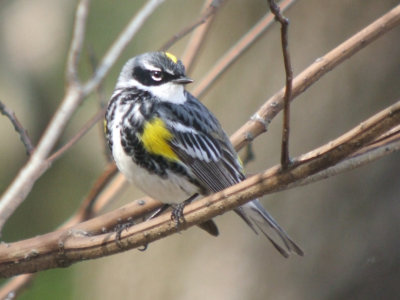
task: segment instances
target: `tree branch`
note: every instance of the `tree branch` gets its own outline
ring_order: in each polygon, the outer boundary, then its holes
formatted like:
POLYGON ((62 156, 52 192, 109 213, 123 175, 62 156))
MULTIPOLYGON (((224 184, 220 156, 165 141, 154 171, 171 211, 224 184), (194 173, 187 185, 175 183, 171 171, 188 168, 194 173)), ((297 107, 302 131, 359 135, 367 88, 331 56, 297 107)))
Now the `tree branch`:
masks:
POLYGON ((130 42, 148 18, 165 0, 149 0, 141 9, 131 20, 112 45, 103 58, 100 63, 96 71, 93 75, 91 79, 84 85, 83 90, 83 94, 87 95, 95 90, 98 86, 102 82, 109 71, 121 54, 122 52, 130 42))
MULTIPOLYGON (((203 42, 213 20, 215 15, 215 12, 207 19, 203 26, 198 27, 194 32, 191 37, 181 58, 182 61, 185 66, 186 72, 190 73, 191 68, 193 67, 193 63, 198 52, 203 42)), ((203 11, 206 12, 209 6, 213 4, 214 0, 205 0, 204 5, 203 11)), ((222 3, 218 4, 222 6, 222 3)))
MULTIPOLYGON (((24 200, 29 193, 33 185, 36 181, 50 166, 47 160, 48 155, 59 138, 72 115, 86 96, 98 87, 123 50, 146 20, 151 14, 164 0, 149 0, 130 22, 127 27, 120 35, 104 57, 98 69, 84 86, 77 84, 77 80, 73 79, 73 84, 69 84, 65 96, 41 138, 39 144, 27 163, 20 171, 15 179, 2 196, 0 200, 0 232, 5 223, 15 210, 24 200)), ((78 6, 75 19, 75 28, 69 55, 67 81, 77 76, 76 66, 84 33, 87 14, 81 11, 88 8, 88 0, 81 0, 78 6)))
POLYGON ((11 122, 14 127, 15 131, 19 134, 21 140, 26 150, 27 155, 29 155, 33 152, 34 148, 34 147, 29 137, 27 132, 19 121, 15 114, 12 110, 7 107, 0 101, 0 113, 6 116, 11 122))
POLYGON ((214 15, 221 4, 222 1, 212 1, 211 5, 210 5, 204 13, 194 22, 190 25, 184 28, 179 32, 178 33, 173 35, 173 37, 166 42, 161 48, 160 46, 160 51, 165 51, 169 49, 172 45, 192 31, 197 27, 203 24, 213 15, 214 15))
MULTIPOLYGON (((317 59, 316 61, 296 77, 293 81, 292 100, 303 92, 309 87, 323 76, 345 60, 353 55, 386 33, 400 24, 400 4, 387 13, 328 53, 322 57, 317 59)), ((256 137, 267 130, 269 124, 274 117, 281 111, 283 107, 285 88, 283 88, 265 102, 263 106, 253 115, 251 119, 247 122, 238 130, 234 134, 231 138, 231 140, 236 149, 239 150, 256 137)))
MULTIPOLYGON (((104 225, 106 220, 110 220, 110 214, 114 214, 117 221, 127 211, 117 210, 105 215, 83 223, 66 231, 58 231, 22 241, 0 246, 0 273, 3 278, 26 272, 34 272, 50 268, 67 266, 77 261, 101 257, 144 245, 191 226, 198 224, 263 195, 281 190, 296 182, 334 165, 379 137, 385 132, 396 126, 400 125, 400 101, 373 116, 335 140, 295 159, 287 169, 282 170, 278 165, 262 173, 250 177, 242 182, 220 192, 204 198, 191 204, 185 208, 185 223, 178 229, 168 213, 131 227, 121 233, 121 240, 116 244, 115 233, 104 233, 96 235, 86 229, 93 228, 93 222, 104 225)), ((138 209, 144 210, 136 216, 146 213, 146 207, 135 201, 136 208, 131 213, 137 213, 138 209)))
MULTIPOLYGON (((231 48, 227 52, 224 56, 220 58, 216 64, 211 69, 199 82, 193 90, 192 93, 197 97, 201 97, 212 85, 216 83, 217 79, 254 43, 265 33, 268 28, 273 24, 274 18, 273 14, 268 13, 251 29, 231 48)), ((286 0, 281 2, 281 10, 284 11, 292 5, 296 0, 286 0)))
POLYGON ((86 26, 86 22, 88 15, 89 10, 90 0, 81 0, 78 5, 77 10, 76 8, 75 22, 72 41, 68 54, 67 66, 66 75, 68 85, 76 84, 79 85, 78 67, 80 55, 81 53, 85 38, 86 26))
POLYGON ((290 165, 289 146, 290 122, 290 105, 292 90, 292 85, 293 73, 291 63, 289 50, 288 45, 288 34, 289 20, 281 14, 279 7, 276 4, 274 0, 269 0, 270 10, 274 15, 281 25, 281 35, 282 51, 283 55, 286 78, 285 94, 283 100, 284 104, 283 111, 283 130, 282 134, 281 157, 281 164, 283 169, 285 169, 290 165))

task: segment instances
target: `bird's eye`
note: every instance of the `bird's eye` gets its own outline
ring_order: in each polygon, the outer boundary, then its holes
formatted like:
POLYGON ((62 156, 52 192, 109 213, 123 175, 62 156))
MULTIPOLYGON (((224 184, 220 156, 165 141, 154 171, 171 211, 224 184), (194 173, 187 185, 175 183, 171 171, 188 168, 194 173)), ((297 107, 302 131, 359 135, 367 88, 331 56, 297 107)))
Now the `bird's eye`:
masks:
POLYGON ((161 81, 163 78, 163 73, 160 71, 152 71, 151 74, 151 78, 155 81, 161 81))

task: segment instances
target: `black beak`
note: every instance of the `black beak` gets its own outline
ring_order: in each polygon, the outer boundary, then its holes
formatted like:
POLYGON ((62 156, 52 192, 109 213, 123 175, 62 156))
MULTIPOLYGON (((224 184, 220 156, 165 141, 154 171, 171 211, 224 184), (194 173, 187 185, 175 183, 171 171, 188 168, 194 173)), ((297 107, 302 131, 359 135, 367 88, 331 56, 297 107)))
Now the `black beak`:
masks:
POLYGON ((173 80, 174 83, 183 84, 188 84, 193 82, 194 81, 190 78, 185 76, 182 76, 178 78, 173 80))

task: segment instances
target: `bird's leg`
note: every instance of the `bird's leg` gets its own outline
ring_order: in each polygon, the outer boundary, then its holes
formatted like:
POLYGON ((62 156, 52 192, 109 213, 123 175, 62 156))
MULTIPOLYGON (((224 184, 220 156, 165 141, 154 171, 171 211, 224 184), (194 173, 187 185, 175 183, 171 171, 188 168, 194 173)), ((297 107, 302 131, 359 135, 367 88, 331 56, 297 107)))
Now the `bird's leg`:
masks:
MULTIPOLYGON (((114 228, 115 233, 116 231, 115 240, 115 241, 120 248, 122 248, 121 239, 121 235, 122 231, 127 229, 133 225, 134 225, 134 221, 133 220, 129 220, 123 223, 118 223, 114 228)), ((147 247, 146 245, 145 247, 147 247)))
POLYGON ((174 220, 175 220, 176 224, 177 228, 181 222, 185 222, 184 216, 183 215, 183 211, 185 206, 193 201, 198 195, 198 193, 196 193, 194 194, 184 201, 175 206, 174 207, 171 214, 171 219, 174 220))
MULTIPOLYGON (((114 228, 114 230, 116 233, 115 241, 120 248, 122 248, 122 245, 120 241, 121 239, 121 235, 122 231, 127 229, 136 223, 132 220, 125 221, 127 222, 117 224, 114 228)), ((170 207, 170 205, 168 204, 163 204, 163 206, 162 206, 153 212, 150 216, 146 218, 146 221, 158 216, 164 212, 164 211, 170 207)), ((147 244, 137 250, 141 251, 145 251, 147 248, 147 244)))
POLYGON ((146 218, 146 222, 147 221, 159 216, 168 209, 171 205, 169 204, 163 204, 160 208, 156 209, 150 216, 146 218))

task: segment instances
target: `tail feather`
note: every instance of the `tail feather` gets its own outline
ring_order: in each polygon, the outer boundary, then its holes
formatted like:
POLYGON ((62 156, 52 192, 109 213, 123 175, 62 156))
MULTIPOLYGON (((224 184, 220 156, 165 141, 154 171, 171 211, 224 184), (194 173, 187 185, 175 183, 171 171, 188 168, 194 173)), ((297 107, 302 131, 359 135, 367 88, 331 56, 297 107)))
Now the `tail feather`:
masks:
POLYGON ((235 211, 250 227, 255 232, 261 231, 278 251, 286 258, 289 256, 289 253, 295 253, 298 255, 303 256, 304 254, 300 247, 295 243, 279 225, 274 219, 263 207, 258 200, 254 200, 236 209, 235 211))

